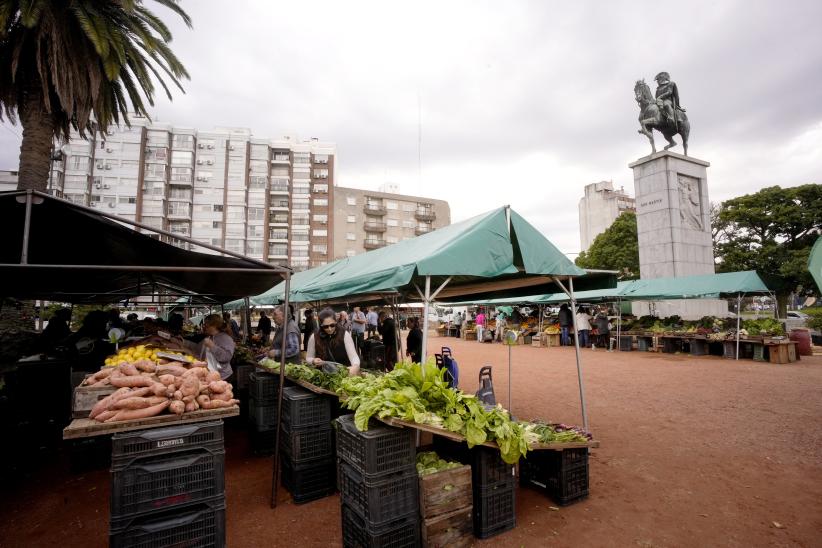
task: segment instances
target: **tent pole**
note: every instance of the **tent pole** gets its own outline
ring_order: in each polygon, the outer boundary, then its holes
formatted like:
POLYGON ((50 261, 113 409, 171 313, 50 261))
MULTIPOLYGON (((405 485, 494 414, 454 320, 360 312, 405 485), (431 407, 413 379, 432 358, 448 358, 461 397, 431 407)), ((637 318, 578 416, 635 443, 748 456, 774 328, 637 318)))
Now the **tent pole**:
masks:
POLYGON ((739 360, 739 325, 742 320, 742 293, 738 293, 736 297, 736 359, 739 360))
POLYGON ((20 264, 24 265, 28 264, 28 252, 31 222, 32 202, 32 190, 26 190, 25 207, 25 212, 23 232, 22 248, 20 264))
POLYGON ((559 279, 556 280, 557 283, 570 298, 572 311, 572 318, 575 335, 574 337, 575 343, 575 351, 578 376, 578 383, 579 389, 583 423, 583 427, 585 431, 589 432, 587 417, 587 412, 586 403, 584 395, 584 390, 580 352, 579 341, 579 335, 577 327, 576 314, 576 301, 574 297, 573 281, 573 277, 569 277, 569 289, 565 288, 559 279))
POLYGON ((421 352, 420 363, 424 364, 426 362, 429 324, 429 310, 431 298, 431 283, 430 276, 426 276, 425 283, 423 317, 422 351, 421 352))
POLYGON ((244 304, 245 308, 244 313, 244 320, 245 338, 246 344, 251 344, 251 336, 250 313, 250 301, 249 297, 244 297, 244 304))
POLYGON ((618 317, 617 332, 617 340, 616 342, 617 350, 621 351, 621 338, 620 340, 621 334, 621 299, 617 298, 617 313, 618 317))
POLYGON ((279 456, 283 393, 285 381, 285 370, 286 350, 288 334, 288 326, 291 319, 289 311, 290 283, 291 274, 289 270, 285 276, 284 298, 283 311, 283 324, 281 327, 283 334, 281 344, 281 350, 279 384, 279 389, 277 397, 277 413, 273 467, 273 475, 271 501, 271 508, 276 508, 279 477, 279 468, 280 461, 279 456))

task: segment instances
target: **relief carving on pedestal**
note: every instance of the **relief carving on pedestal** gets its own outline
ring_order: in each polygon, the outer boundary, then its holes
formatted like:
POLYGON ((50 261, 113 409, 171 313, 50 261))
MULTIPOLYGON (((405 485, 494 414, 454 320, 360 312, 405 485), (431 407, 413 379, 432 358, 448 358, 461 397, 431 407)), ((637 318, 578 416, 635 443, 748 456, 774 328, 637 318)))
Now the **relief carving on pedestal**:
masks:
POLYGON ((683 225, 698 230, 703 230, 702 211, 700 200, 699 179, 683 175, 678 175, 678 186, 680 202, 680 217, 683 225))

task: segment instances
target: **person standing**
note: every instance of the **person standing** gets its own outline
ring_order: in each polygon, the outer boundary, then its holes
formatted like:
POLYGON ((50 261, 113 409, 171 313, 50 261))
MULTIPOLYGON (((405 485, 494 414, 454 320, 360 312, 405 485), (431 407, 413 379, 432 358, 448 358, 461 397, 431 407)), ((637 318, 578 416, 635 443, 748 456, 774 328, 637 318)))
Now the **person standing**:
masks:
POLYGON ((409 317, 407 320, 407 324, 409 328, 409 332, 407 336, 406 347, 407 356, 415 363, 420 363, 422 355, 422 349, 423 335, 419 323, 419 318, 415 317, 409 317))
POLYGON ((605 310, 600 310, 595 319, 595 323, 598 334, 599 344, 610 351, 610 323, 607 314, 605 310))
POLYGON ((485 326, 485 316, 484 311, 480 310, 476 317, 476 324, 477 338, 478 342, 482 342, 483 338, 483 333, 485 326))
POLYGON ((224 321, 228 327, 228 333, 231 335, 235 342, 240 340, 241 336, 239 324, 232 318, 229 312, 223 312, 222 316, 224 321))
POLYGON ((72 333, 69 327, 69 322, 71 318, 71 310, 67 308, 61 308, 54 312, 48 322, 46 327, 40 336, 39 343, 40 347, 46 351, 52 350, 61 342, 69 337, 72 333))
POLYGON ((461 312, 458 312, 455 317, 454 322, 454 323, 456 330, 456 338, 460 338, 461 331, 464 320, 463 316, 461 312))
POLYGON ((268 356, 279 362, 281 358, 283 338, 285 336, 286 345, 285 352, 285 362, 297 364, 301 362, 300 357, 300 331, 296 322, 292 319, 285 320, 285 313, 282 306, 276 306, 272 313, 272 317, 277 326, 275 330, 271 350, 268 356))
POLYGON ((561 336, 560 342, 561 346, 566 346, 570 345, 570 338, 569 334, 570 330, 573 325, 573 321, 572 314, 567 304, 562 304, 559 311, 558 318, 561 336))
POLYGON ((257 327, 262 339, 261 342, 263 346, 267 345, 270 339, 272 328, 271 320, 266 315, 265 311, 261 311, 260 316, 257 327))
POLYGON ((496 317, 496 321, 495 340, 502 342, 504 342, 503 338, 506 325, 506 320, 505 315, 503 311, 499 311, 496 317))
POLYGON ((235 341, 230 333, 230 327, 219 314, 212 314, 205 317, 203 321, 203 331, 206 336, 201 342, 196 343, 182 339, 182 344, 201 360, 206 360, 209 352, 218 363, 220 376, 223 381, 233 374, 231 363, 235 349, 235 341))
POLYGON ((339 312, 338 323, 340 328, 348 332, 352 331, 351 330, 351 322, 347 311, 344 310, 339 312))
POLYGON ((589 336, 591 328, 590 321, 590 317, 584 307, 580 307, 576 315, 576 320, 579 342, 580 347, 587 347, 589 343, 589 336))
POLYGON ((367 334, 368 338, 373 337, 377 333, 378 329, 379 319, 379 315, 373 306, 366 315, 367 323, 367 334))
POLYGON ((354 307, 351 318, 351 335, 359 354, 362 355, 362 346, 367 322, 366 315, 361 311, 360 307, 354 307))
POLYGON ((319 322, 320 330, 311 336, 308 342, 308 349, 306 353, 306 361, 317 367, 322 366, 323 362, 334 362, 348 367, 349 376, 358 375, 360 366, 360 360, 350 333, 342 328, 336 321, 334 311, 328 307, 319 312, 319 322))
POLYGON ((313 309, 307 309, 304 314, 305 319, 303 329, 303 350, 307 352, 308 345, 308 341, 312 335, 318 331, 318 327, 315 319, 313 313, 313 309))
POLYGON ((396 325, 394 319, 384 311, 380 311, 378 318, 378 327, 379 331, 385 351, 385 365, 386 371, 392 371, 398 359, 396 325))

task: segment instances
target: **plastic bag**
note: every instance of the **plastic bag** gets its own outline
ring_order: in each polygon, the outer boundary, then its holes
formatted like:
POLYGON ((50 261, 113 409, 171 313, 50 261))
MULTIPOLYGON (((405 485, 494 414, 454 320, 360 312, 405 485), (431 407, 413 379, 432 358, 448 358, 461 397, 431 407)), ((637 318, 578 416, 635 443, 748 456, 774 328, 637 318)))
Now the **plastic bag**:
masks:
POLYGON ((222 366, 213 354, 210 349, 206 349, 205 355, 207 364, 207 368, 211 371, 222 372, 222 366))

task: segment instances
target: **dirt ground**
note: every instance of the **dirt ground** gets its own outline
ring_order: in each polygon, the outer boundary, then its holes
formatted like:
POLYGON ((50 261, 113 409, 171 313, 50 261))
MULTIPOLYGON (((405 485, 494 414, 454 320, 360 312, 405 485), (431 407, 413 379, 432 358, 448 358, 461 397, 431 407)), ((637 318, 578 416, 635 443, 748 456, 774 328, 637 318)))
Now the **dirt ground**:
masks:
MULTIPOLYGON (((533 490, 520 489, 517 496, 517 527, 512 531, 475 544, 483 546, 639 546, 822 546, 822 356, 804 357, 797 364, 777 365, 717 358, 584 349, 582 353, 585 388, 590 427, 602 446, 592 452, 590 498, 567 507, 556 508, 553 502, 533 490)), ((63 460, 44 467, 22 487, 6 485, 1 494, 0 546, 94 547, 107 545, 109 478, 107 469, 72 475, 63 460)), ((242 420, 228 420, 226 450, 227 534, 228 546, 339 546, 341 542, 339 498, 334 496, 303 505, 293 505, 286 490, 281 490, 278 509, 269 509, 272 458, 250 456, 242 420)), ((539 348, 513 347, 513 411, 516 416, 579 424, 581 419, 573 348, 539 348)), ((429 349, 450 345, 460 366, 462 389, 475 391, 479 366, 493 365, 497 400, 507 404, 507 347, 441 338, 432 338, 429 349)))

